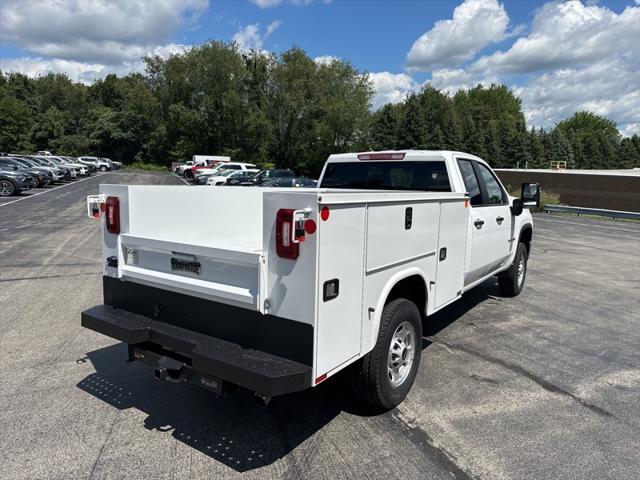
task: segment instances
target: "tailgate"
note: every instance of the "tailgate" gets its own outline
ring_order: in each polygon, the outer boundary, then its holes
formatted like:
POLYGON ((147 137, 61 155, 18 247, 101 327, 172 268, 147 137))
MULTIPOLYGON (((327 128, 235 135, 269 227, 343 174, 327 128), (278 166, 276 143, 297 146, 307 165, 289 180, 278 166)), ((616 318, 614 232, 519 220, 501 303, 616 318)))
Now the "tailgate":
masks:
POLYGON ((267 255, 259 251, 244 251, 189 244, 127 234, 123 234, 119 236, 118 275, 124 279, 153 286, 168 287, 173 290, 210 299, 252 308, 264 313, 267 284, 267 255))

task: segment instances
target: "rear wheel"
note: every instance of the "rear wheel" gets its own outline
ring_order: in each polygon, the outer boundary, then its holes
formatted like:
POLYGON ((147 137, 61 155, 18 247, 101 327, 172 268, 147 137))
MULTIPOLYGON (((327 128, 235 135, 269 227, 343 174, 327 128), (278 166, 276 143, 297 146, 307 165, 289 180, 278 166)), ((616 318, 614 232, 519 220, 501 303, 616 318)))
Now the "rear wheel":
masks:
POLYGON ((512 297, 517 296, 523 289, 526 277, 528 257, 528 252, 525 243, 519 243, 516 252, 513 263, 506 271, 499 274, 498 279, 500 289, 502 296, 512 297))
POLYGON ((16 189, 17 191, 15 184, 9 180, 3 179, 4 180, 0 180, 0 197, 5 197, 10 196, 16 194, 16 189))
POLYGON ((356 395, 362 400, 372 405, 386 409, 391 409, 403 401, 414 382, 420 360, 422 340, 421 316, 415 303, 403 298, 399 298, 387 303, 382 313, 378 338, 374 349, 353 366, 354 388, 356 395))
POLYGON ((107 167, 103 165, 101 167, 100 165, 100 169, 102 172, 106 172, 107 171, 107 167))

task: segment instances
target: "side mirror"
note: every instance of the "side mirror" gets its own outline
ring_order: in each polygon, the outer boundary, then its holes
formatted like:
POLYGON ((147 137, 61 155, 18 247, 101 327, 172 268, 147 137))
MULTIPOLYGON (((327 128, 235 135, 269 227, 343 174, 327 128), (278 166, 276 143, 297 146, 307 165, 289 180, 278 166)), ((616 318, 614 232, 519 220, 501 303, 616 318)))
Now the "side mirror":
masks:
POLYGON ((522 214, 523 210, 523 204, 522 199, 518 198, 515 198, 512 203, 511 210, 511 211, 514 216, 518 216, 522 214))
POLYGON ((523 183, 521 193, 521 200, 523 207, 532 208, 536 208, 536 209, 540 207, 540 185, 537 183, 523 183))

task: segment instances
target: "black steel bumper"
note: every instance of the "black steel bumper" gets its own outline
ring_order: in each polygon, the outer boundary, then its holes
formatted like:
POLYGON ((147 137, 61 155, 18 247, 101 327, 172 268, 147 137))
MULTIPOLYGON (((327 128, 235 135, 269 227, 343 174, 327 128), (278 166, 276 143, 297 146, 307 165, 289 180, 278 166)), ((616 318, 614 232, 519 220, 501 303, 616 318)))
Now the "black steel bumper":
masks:
POLYGON ((107 305, 99 305, 82 312, 81 322, 83 326, 126 343, 130 345, 130 357, 156 367, 156 376, 175 381, 186 380, 214 390, 218 379, 255 391, 267 397, 303 390, 311 386, 311 367, 307 365, 272 354, 183 328, 107 305))

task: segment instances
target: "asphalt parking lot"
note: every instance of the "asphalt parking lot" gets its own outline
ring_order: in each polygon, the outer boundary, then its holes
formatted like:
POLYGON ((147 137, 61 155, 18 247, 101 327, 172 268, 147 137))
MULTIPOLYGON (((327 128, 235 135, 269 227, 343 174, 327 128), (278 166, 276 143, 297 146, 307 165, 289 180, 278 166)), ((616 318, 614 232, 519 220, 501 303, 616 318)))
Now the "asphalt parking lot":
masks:
POLYGON ((99 224, 85 216, 85 197, 103 183, 181 184, 180 180, 168 174, 120 171, 101 175, 16 202, 0 202, 0 477, 10 479, 57 478, 146 478, 419 479, 638 479, 640 472, 640 223, 536 215, 533 249, 525 292, 513 299, 500 298, 495 282, 488 281, 428 321, 420 372, 406 401, 394 410, 380 415, 352 400, 343 377, 335 377, 313 390, 274 399, 267 408, 259 407, 246 394, 216 400, 207 392, 190 386, 158 383, 144 365, 125 362, 126 347, 80 326, 80 311, 102 302, 99 224))

